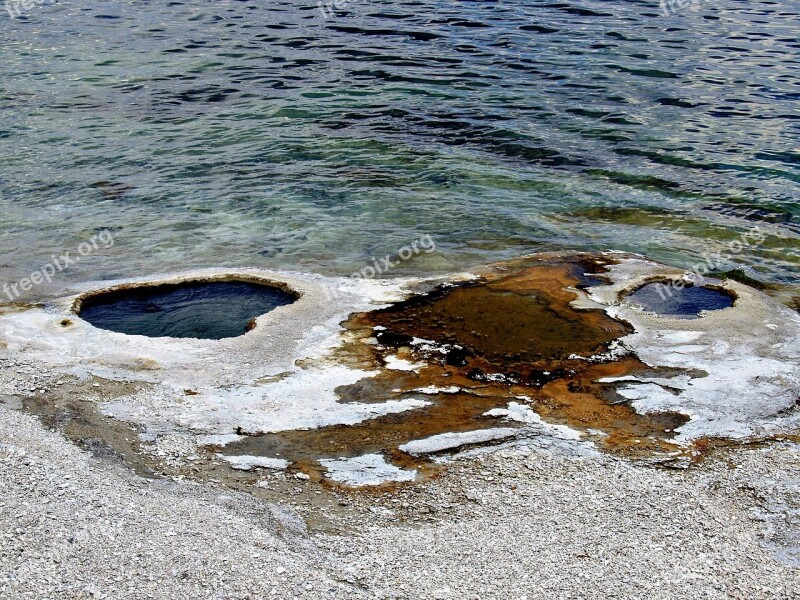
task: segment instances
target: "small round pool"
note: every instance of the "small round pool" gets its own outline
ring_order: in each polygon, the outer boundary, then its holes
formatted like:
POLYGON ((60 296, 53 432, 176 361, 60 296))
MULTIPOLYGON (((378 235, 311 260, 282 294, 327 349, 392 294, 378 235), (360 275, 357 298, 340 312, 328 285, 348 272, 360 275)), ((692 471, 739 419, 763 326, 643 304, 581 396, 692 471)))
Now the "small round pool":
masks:
POLYGON ((96 327, 125 334, 158 337, 221 339, 243 335, 251 328, 253 319, 278 307, 292 303, 298 296, 276 286, 248 281, 195 281, 184 283, 137 287, 112 291, 88 297, 79 306, 79 316, 96 327))
POLYGON ((733 305, 734 299, 730 294, 722 290, 708 287, 689 285, 679 288, 668 282, 663 283, 648 283, 627 296, 626 301, 631 304, 639 306, 649 312, 666 316, 684 318, 698 318, 701 311, 717 310, 727 308, 733 305))

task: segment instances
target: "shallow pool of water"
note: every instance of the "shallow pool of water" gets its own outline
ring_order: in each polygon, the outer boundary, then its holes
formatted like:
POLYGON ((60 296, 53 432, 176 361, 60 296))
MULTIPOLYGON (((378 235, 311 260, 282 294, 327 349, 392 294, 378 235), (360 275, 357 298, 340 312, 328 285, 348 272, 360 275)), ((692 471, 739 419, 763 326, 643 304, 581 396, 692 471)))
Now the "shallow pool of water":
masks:
POLYGON ((137 288, 109 293, 86 299, 81 308, 79 316, 96 327, 130 335, 157 337, 220 339, 242 335, 253 326, 252 319, 295 300, 295 296, 279 288, 248 282, 229 281, 225 282, 193 282, 181 284, 137 288))
POLYGON ((698 318, 701 311, 709 311, 727 308, 733 305, 734 299, 726 292, 711 288, 699 286, 687 286, 680 288, 662 283, 650 283, 640 288, 626 298, 628 302, 639 306, 650 312, 666 316, 686 318, 698 318))

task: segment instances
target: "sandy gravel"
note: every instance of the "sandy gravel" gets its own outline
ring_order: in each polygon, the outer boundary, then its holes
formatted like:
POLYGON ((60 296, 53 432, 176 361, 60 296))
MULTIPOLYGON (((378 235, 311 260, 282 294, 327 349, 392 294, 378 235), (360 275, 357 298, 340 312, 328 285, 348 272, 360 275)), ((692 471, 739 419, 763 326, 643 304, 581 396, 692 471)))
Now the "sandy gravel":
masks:
POLYGON ((193 485, 141 479, 118 467, 96 460, 55 433, 44 430, 34 418, 0 408, 0 598, 229 598, 354 597, 352 587, 335 582, 319 562, 321 556, 307 539, 302 522, 272 506, 252 501, 247 495, 222 492, 193 485))
POLYGON ((734 450, 689 471, 664 470, 605 457, 572 457, 524 448, 507 448, 482 457, 458 461, 447 476, 431 484, 413 486, 396 493, 371 496, 348 520, 353 533, 336 536, 308 533, 289 507, 279 508, 240 494, 191 484, 141 479, 122 467, 96 459, 23 413, 0 407, 0 597, 5 598, 545 598, 800 598, 799 556, 791 551, 800 527, 800 446, 788 442, 734 450))
POLYGON ((526 449, 502 451, 476 462, 468 461, 431 489, 400 500, 428 504, 437 518, 435 523, 399 527, 371 526, 359 540, 360 560, 348 559, 350 539, 328 539, 325 545, 353 565, 377 596, 441 598, 800 598, 800 569, 779 563, 764 543, 786 554, 784 543, 798 543, 785 534, 800 531, 800 451, 796 443, 743 452, 739 469, 727 460, 710 463, 694 472, 666 471, 606 458, 575 458, 543 455, 526 449))

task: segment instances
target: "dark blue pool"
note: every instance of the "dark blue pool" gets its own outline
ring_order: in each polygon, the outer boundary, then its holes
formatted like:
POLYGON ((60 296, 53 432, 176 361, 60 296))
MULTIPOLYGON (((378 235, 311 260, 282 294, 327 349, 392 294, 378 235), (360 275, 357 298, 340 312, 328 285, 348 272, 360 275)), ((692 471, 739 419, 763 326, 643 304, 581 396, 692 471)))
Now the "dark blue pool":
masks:
POLYGON ((235 281, 219 281, 215 282, 194 282, 147 287, 116 291, 85 300, 81 307, 80 316, 96 327, 130 335, 141 335, 153 337, 220 339, 243 335, 252 325, 251 320, 280 306, 292 303, 296 298, 293 294, 276 287, 249 282, 235 281))
POLYGON ((640 306, 650 312, 666 316, 688 318, 697 318, 701 311, 719 310, 733 305, 733 297, 726 292, 712 288, 697 286, 690 286, 679 288, 667 283, 650 283, 640 288, 628 296, 628 302, 640 306))

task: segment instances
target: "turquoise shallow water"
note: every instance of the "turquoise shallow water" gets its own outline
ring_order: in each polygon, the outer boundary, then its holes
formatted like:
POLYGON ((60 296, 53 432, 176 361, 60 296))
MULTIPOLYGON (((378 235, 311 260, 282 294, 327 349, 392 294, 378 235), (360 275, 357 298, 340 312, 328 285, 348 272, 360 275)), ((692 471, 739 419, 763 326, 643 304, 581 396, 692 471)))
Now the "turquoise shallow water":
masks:
POLYGON ((762 281, 797 285, 800 259, 800 3, 703 1, 665 18, 655 1, 432 1, 397 2, 353 0, 325 19, 313 2, 189 1, 168 3, 65 0, 35 7, 17 20, 0 13, 0 281, 15 281, 103 231, 114 234, 114 247, 97 249, 55 276, 55 284, 210 266, 250 266, 348 274, 429 234, 436 243, 436 252, 416 252, 386 275, 439 273, 534 251, 560 249, 614 249, 640 252, 674 265, 689 267, 704 254, 716 252, 758 226, 765 240, 733 253, 731 260, 762 281))

